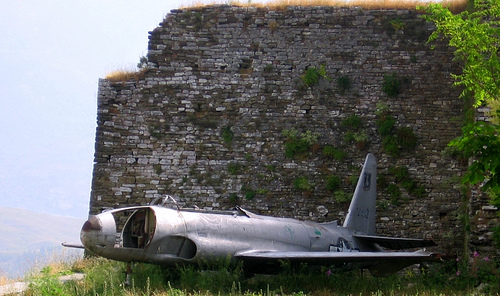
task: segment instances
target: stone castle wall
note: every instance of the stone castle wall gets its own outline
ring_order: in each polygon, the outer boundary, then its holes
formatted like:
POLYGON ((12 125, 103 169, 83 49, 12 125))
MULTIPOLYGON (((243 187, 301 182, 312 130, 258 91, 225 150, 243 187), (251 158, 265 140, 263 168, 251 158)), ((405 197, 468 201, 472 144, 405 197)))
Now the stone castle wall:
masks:
POLYGON ((293 217, 318 221, 343 220, 349 203, 344 199, 352 193, 364 159, 368 151, 376 155, 379 164, 378 233, 436 239, 442 251, 458 251, 463 247, 464 228, 458 217, 466 210, 467 200, 457 185, 466 165, 443 155, 449 141, 459 135, 463 121, 463 102, 457 99, 461 90, 454 87, 449 73, 458 73, 460 68, 453 60, 453 50, 438 42, 433 50, 426 41, 433 28, 414 11, 379 10, 327 7, 289 7, 281 11, 258 8, 244 8, 223 5, 172 11, 150 35, 147 70, 141 79, 122 82, 100 80, 99 85, 95 164, 90 207, 90 213, 98 213, 104 208, 148 203, 155 198, 169 194, 176 196, 180 204, 187 207, 196 205, 201 208, 228 209, 237 204, 260 214, 293 217), (380 133, 377 122, 388 117, 396 119, 389 136, 380 133), (390 152, 386 142, 399 138, 395 151, 390 152), (316 73, 319 81, 307 82, 316 73), (416 145, 404 145, 415 137, 416 145), (305 149, 303 139, 312 139, 305 149), (381 115, 380 106, 386 106, 385 113, 381 115), (297 140, 290 136, 296 130, 297 140), (407 176, 400 175, 407 169, 407 176))

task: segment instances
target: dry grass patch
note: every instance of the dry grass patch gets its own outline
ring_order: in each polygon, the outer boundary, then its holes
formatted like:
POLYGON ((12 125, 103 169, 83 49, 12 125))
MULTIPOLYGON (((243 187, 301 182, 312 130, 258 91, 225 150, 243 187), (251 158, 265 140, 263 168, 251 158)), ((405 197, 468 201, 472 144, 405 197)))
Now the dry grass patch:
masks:
MULTIPOLYGON (((225 3, 228 3, 226 2, 222 2, 214 0, 215 1, 208 1, 196 0, 198 1, 193 1, 189 4, 185 4, 180 6, 179 9, 195 9, 204 7, 209 6, 225 3)), ((238 1, 237 7, 238 6, 242 6, 243 4, 240 5, 238 1)))
POLYGON ((143 78, 146 70, 145 69, 137 70, 124 69, 120 69, 111 72, 106 75, 105 79, 112 82, 125 82, 133 80, 137 81, 143 78))
MULTIPOLYGON (((414 10, 418 6, 424 6, 430 3, 442 3, 444 7, 449 7, 451 11, 456 13, 465 10, 467 4, 467 0, 448 0, 440 1, 410 0, 271 0, 265 3, 257 3, 241 0, 237 0, 235 1, 228 1, 230 5, 242 7, 255 7, 268 8, 274 10, 283 10, 290 6, 323 6, 346 7, 361 7, 367 9, 401 9, 414 10)), ((228 2, 213 1, 209 2, 196 1, 190 5, 181 7, 181 9, 194 9, 217 4, 224 4, 228 2)))
POLYGON ((11 283, 14 282, 13 280, 8 278, 8 277, 4 275, 0 275, 0 286, 6 285, 11 283))

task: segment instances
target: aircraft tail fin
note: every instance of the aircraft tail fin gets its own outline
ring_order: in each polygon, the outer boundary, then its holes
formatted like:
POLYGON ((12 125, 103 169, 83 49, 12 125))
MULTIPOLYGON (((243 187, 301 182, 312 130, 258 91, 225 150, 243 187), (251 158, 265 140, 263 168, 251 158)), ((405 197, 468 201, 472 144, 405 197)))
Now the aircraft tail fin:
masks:
POLYGON ((377 193, 376 189, 377 171, 377 165, 376 160, 373 154, 369 153, 367 156, 354 193, 343 227, 347 228, 357 233, 361 233, 369 235, 375 235, 375 219, 376 197, 377 193))

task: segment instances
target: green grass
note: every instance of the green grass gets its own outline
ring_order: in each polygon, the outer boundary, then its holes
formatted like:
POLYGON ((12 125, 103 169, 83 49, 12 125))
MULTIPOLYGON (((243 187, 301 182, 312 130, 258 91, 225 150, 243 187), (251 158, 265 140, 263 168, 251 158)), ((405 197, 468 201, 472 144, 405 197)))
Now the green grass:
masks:
POLYGON ((134 264, 130 287, 124 286, 126 264, 101 258, 92 258, 79 261, 56 273, 51 272, 52 268, 46 268, 37 276, 30 279, 30 288, 24 295, 160 295, 232 295, 236 296, 259 295, 265 296, 276 295, 286 296, 291 295, 412 295, 498 295, 500 284, 497 262, 486 257, 474 256, 472 266, 464 267, 458 262, 453 261, 448 264, 429 265, 425 270, 407 269, 396 275, 382 278, 373 277, 367 272, 356 271, 340 272, 327 268, 309 268, 304 265, 291 267, 288 263, 282 266, 279 273, 270 275, 262 274, 245 274, 241 265, 230 264, 229 260, 224 260, 217 266, 165 268, 157 265, 147 264, 134 264), (60 283, 56 276, 73 271, 85 272, 86 276, 84 280, 60 283))

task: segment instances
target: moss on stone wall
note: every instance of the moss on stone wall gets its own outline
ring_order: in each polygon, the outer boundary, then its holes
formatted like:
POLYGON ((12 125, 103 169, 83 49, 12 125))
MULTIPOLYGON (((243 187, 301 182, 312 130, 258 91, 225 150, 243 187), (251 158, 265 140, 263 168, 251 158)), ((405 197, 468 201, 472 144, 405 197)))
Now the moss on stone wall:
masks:
POLYGON ((445 248, 461 249, 463 237, 459 220, 452 213, 460 207, 461 198, 457 183, 447 182, 464 172, 463 165, 441 155, 449 141, 460 134, 460 122, 452 119, 462 116, 462 102, 449 74, 460 70, 453 60, 453 50, 440 43, 432 51, 425 42, 432 29, 412 10, 365 10, 358 8, 312 7, 291 7, 282 11, 223 5, 172 11, 150 35, 147 70, 143 79, 118 83, 100 79, 98 101, 98 122, 94 174, 90 212, 95 213, 106 207, 146 204, 154 198, 168 194, 177 196, 181 205, 221 209, 232 208, 236 203, 257 213, 323 221, 343 218, 347 209, 346 200, 353 190, 366 153, 371 151, 378 158, 380 174, 386 182, 378 197, 378 233, 384 234, 432 237, 445 248), (412 140, 412 145, 399 150, 397 155, 386 152, 377 123, 377 105, 384 102, 393 119, 395 128, 406 131, 404 138, 412 140), (292 129, 300 135, 310 133, 318 136, 300 157, 287 157, 287 138, 282 131, 292 129), (419 190, 419 194, 413 194, 390 173, 393 167, 406 167, 408 177, 419 190), (405 77, 395 97, 384 92, 385 77, 405 77), (314 84, 304 83, 303 78, 308 69, 321 69, 322 74, 314 84), (331 176, 339 176, 341 180, 335 190, 331 190, 331 176), (395 186, 400 190, 397 202, 393 202, 395 190, 388 191, 395 186), (394 19, 398 22, 398 30, 393 30, 394 19), (353 119, 362 124, 352 126, 353 119))

